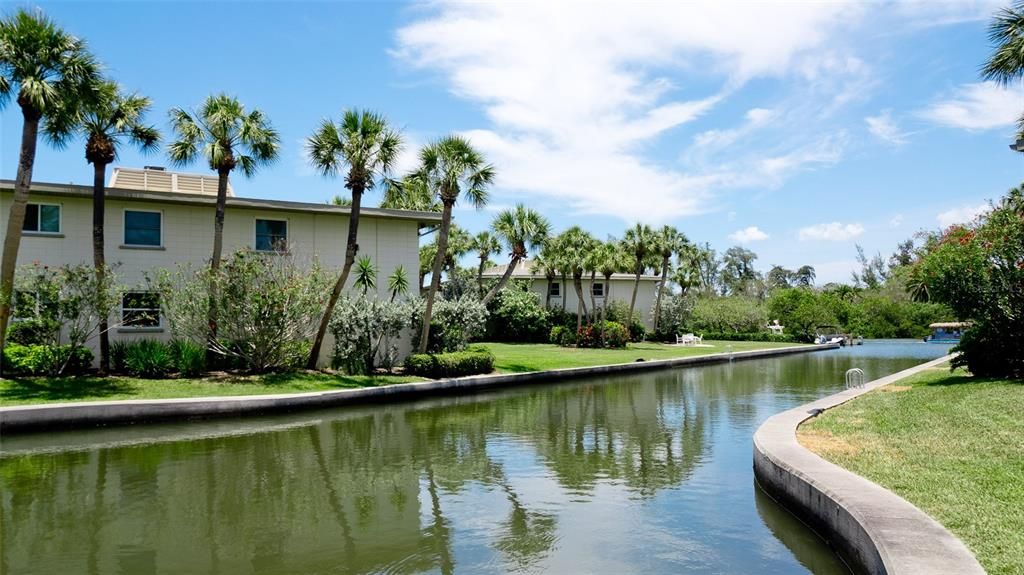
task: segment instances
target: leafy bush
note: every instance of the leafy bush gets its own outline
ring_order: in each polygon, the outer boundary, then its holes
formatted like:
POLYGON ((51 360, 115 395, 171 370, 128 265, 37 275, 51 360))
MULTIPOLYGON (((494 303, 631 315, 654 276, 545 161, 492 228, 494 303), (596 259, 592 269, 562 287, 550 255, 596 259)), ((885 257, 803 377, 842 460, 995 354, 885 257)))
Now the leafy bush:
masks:
POLYGON ((686 327, 691 323, 695 301, 695 297, 689 294, 667 294, 662 304, 657 333, 651 336, 660 341, 674 341, 675 335, 691 331, 686 327))
POLYGON ((748 333, 761 331, 767 323, 768 318, 766 312, 756 299, 742 296, 720 297, 713 296, 698 298, 694 306, 691 326, 692 330, 715 332, 725 332, 748 333))
POLYGON ((632 341, 641 341, 646 338, 647 331, 645 326, 638 311, 635 311, 630 319, 629 314, 629 305, 622 301, 610 301, 604 310, 604 320, 616 322, 627 327, 632 341))
POLYGON ((551 329, 549 336, 549 341, 550 343, 562 346, 570 346, 576 343, 575 335, 571 329, 563 325, 557 325, 551 329))
POLYGON ((402 330, 410 327, 419 309, 419 301, 391 301, 362 296, 342 298, 338 301, 329 327, 335 339, 332 365, 350 374, 371 374, 376 367, 378 359, 387 367, 392 366, 397 358, 398 350, 393 341, 401 335, 402 330))
POLYGON ((531 342, 545 342, 549 335, 551 324, 548 312, 543 308, 535 293, 514 287, 507 287, 499 292, 489 305, 489 315, 487 325, 487 336, 489 341, 531 342))
MULTIPOLYGON (((428 352, 437 353, 460 351, 466 349, 469 342, 485 333, 488 314, 487 308, 473 295, 466 295, 454 300, 439 299, 435 302, 432 315, 430 337, 427 348, 428 352)), ((416 316, 413 326, 414 337, 413 347, 418 348, 425 303, 417 306, 416 316)))
POLYGON ((617 322, 605 321, 603 332, 603 346, 607 348, 613 348, 618 349, 625 348, 627 344, 631 339, 631 334, 623 325, 617 322))
POLYGON ((793 334, 775 335, 767 331, 760 331, 758 332, 743 333, 729 332, 717 332, 697 333, 707 341, 713 340, 722 341, 740 341, 763 342, 773 342, 784 343, 797 342, 797 338, 793 334))
POLYGON ((142 339, 130 343, 125 350, 123 359, 125 371, 131 375, 144 378, 159 378, 166 377, 174 368, 174 359, 168 345, 160 341, 148 339, 142 339))
POLYGON ((836 324, 838 320, 832 310, 825 301, 829 296, 805 287, 795 288, 778 289, 773 292, 768 302, 768 311, 771 317, 779 320, 786 330, 795 336, 798 341, 809 342, 813 341, 819 326, 836 324))
POLYGON ((407 373, 435 379, 488 373, 493 371, 494 356, 486 350, 473 348, 465 351, 436 354, 413 354, 405 361, 405 369, 407 373))
POLYGON ((44 345, 51 341, 54 333, 58 331, 60 327, 57 321, 52 318, 41 318, 28 319, 22 320, 12 323, 8 330, 7 341, 13 343, 24 345, 44 345))
POLYGON ((576 346, 586 348, 624 348, 630 339, 630 335, 625 326, 617 322, 605 321, 606 322, 583 326, 576 333, 576 346))
POLYGON ((206 370, 206 356, 205 349, 200 345, 188 340, 175 339, 168 346, 174 367, 183 377, 196 377, 202 375, 206 370))
POLYGON ((66 375, 78 375, 84 373, 91 366, 93 359, 93 353, 87 348, 83 347, 39 345, 23 345, 15 343, 7 343, 4 350, 4 360, 6 368, 12 373, 27 375, 47 375, 51 376, 66 375))

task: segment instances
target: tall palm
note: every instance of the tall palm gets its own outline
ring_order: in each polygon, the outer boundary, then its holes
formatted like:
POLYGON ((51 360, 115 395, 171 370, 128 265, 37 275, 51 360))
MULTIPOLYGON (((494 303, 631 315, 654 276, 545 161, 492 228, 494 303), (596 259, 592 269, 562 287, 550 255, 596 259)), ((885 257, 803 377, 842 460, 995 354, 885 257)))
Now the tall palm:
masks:
POLYGON ((247 112, 242 104, 236 98, 223 94, 209 96, 197 110, 190 112, 180 108, 172 108, 170 112, 171 124, 176 139, 168 147, 169 161, 176 166, 185 166, 202 157, 211 169, 218 173, 218 184, 214 228, 214 244, 210 265, 215 272, 220 267, 223 243, 223 230, 227 190, 230 174, 239 166, 246 177, 252 177, 260 167, 271 164, 277 158, 279 147, 279 137, 264 114, 258 110, 247 112))
POLYGON ((372 189, 377 181, 387 177, 402 146, 400 134, 392 129, 383 116, 369 111, 345 110, 339 123, 329 119, 323 120, 317 129, 307 140, 306 146, 311 164, 325 176, 334 177, 347 168, 344 185, 351 193, 347 240, 344 264, 330 296, 312 345, 307 364, 307 369, 315 369, 325 335, 334 309, 347 281, 359 248, 357 239, 362 197, 364 193, 372 189))
POLYGON ((582 318, 588 314, 582 288, 582 278, 590 253, 594 249, 596 241, 590 234, 578 226, 573 226, 562 233, 559 237, 562 265, 566 271, 572 275, 574 289, 577 295, 577 331, 582 325, 582 318))
POLYGON ((795 273, 797 284, 808 288, 813 285, 816 278, 816 271, 813 266, 805 265, 797 269, 795 273))
MULTIPOLYGON (((990 23, 988 33, 989 39, 994 46, 994 50, 982 68, 981 75, 985 80, 993 80, 1005 86, 1024 78, 1024 0, 1015 0, 1011 6, 1003 8, 997 12, 990 23)), ((1018 122, 1019 132, 1017 137, 1024 137, 1024 115, 1018 122)))
POLYGON ((427 187, 425 181, 414 176, 400 179, 386 179, 383 197, 378 207, 386 209, 397 209, 434 212, 440 212, 442 208, 441 203, 435 198, 427 187))
POLYGON ((553 258, 551 250, 552 241, 548 241, 542 246, 540 254, 534 256, 533 263, 533 269, 539 271, 544 274, 546 281, 545 309, 550 309, 551 291, 553 281, 557 272, 553 262, 553 258))
POLYGON ((492 228, 495 234, 510 251, 510 262, 500 280, 487 294, 482 301, 485 305, 494 298, 499 291, 505 287, 517 265, 528 256, 528 249, 536 248, 545 242, 550 232, 550 225, 547 219, 537 211, 526 207, 522 204, 518 204, 512 209, 504 210, 496 216, 492 224, 492 228))
MULTIPOLYGON (((116 83, 106 80, 100 85, 95 99, 84 107, 79 128, 86 139, 85 160, 93 165, 93 256, 96 273, 100 279, 98 285, 103 286, 102 278, 105 270, 105 191, 106 169, 117 157, 119 148, 126 143, 133 145, 145 152, 156 148, 161 136, 154 126, 144 123, 144 117, 152 104, 149 98, 135 94, 124 94, 116 83)), ((100 318, 100 369, 104 374, 109 368, 109 344, 107 318, 100 318)))
POLYGON ((655 242, 658 254, 661 258, 661 277, 655 306, 653 327, 656 333, 658 328, 663 297, 666 290, 671 259, 674 255, 682 252, 688 243, 686 236, 671 226, 665 225, 657 232, 655 242))
POLYGON ((630 255, 632 268, 635 275, 634 286, 631 298, 628 321, 633 322, 635 307, 641 277, 646 266, 650 263, 651 257, 657 250, 657 236, 650 226, 638 223, 633 227, 627 230, 621 243, 622 249, 630 255))
MULTIPOLYGON (((191 113, 181 108, 171 108, 170 115, 172 128, 176 139, 168 147, 169 161, 176 166, 185 166, 201 157, 218 176, 218 183, 214 224, 214 240, 210 266, 213 275, 218 271, 221 263, 223 243, 223 231, 228 181, 233 170, 239 166, 246 177, 252 177, 260 167, 270 164, 277 158, 280 138, 263 113, 258 110, 247 111, 236 98, 223 94, 209 96, 197 110, 191 113)), ((217 311, 214 306, 215 296, 211 293, 209 319, 211 341, 216 338, 217 311)))
POLYGON ((440 274, 447 248, 449 231, 451 227, 452 210, 459 197, 463 195, 478 209, 487 203, 487 189, 494 179, 495 173, 493 166, 487 164, 482 154, 473 148, 467 140, 459 136, 451 135, 424 147, 420 154, 421 165, 415 178, 421 179, 433 197, 437 197, 442 202, 442 220, 438 238, 438 248, 433 267, 430 287, 428 293, 420 341, 419 352, 424 353, 427 346, 434 301, 440 284, 440 274))
MULTIPOLYGON (((624 254, 620 246, 613 240, 598 245, 594 252, 594 256, 597 272, 601 274, 605 282, 605 302, 611 301, 612 293, 612 284, 611 280, 613 275, 627 268, 628 263, 624 254)), ((602 311, 608 306, 605 304, 602 311)))
MULTIPOLYGON (((34 166, 40 122, 58 113, 74 118, 81 104, 91 99, 100 80, 99 67, 83 41, 67 33, 41 13, 22 9, 0 20, 0 109, 4 109, 14 93, 23 117, 20 150, 13 199, 9 212, 0 262, 0 357, 5 344, 7 327, 10 317, 14 278, 34 166)), ((0 375, 4 366, 0 360, 0 375)))
POLYGON ((479 292, 482 297, 484 290, 483 273, 490 256, 499 253, 501 249, 501 242, 498 237, 490 232, 485 230, 474 236, 472 244, 472 250, 476 252, 479 261, 477 273, 477 279, 479 292))

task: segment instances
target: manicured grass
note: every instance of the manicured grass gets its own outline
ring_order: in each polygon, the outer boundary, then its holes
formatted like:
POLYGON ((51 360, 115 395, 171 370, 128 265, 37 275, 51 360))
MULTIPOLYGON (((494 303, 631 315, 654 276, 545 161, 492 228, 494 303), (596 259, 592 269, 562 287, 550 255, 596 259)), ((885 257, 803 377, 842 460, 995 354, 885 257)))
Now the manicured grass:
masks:
POLYGON ((24 404, 81 401, 175 398, 310 392, 374 386, 422 380, 422 378, 403 376, 346 376, 309 372, 295 372, 261 376, 232 376, 189 379, 171 379, 151 380, 122 377, 99 378, 95 377, 67 378, 24 378, 0 379, 0 405, 7 406, 24 404))
POLYGON ((688 347, 649 342, 632 344, 623 350, 566 348, 550 344, 520 344, 490 343, 478 344, 490 350, 495 355, 495 368, 496 372, 513 373, 575 367, 581 367, 632 362, 641 358, 647 360, 676 358, 725 352, 784 347, 798 345, 792 343, 736 342, 709 341, 705 344, 713 347, 688 347))
POLYGON ((889 489, 921 508, 961 538, 973 551, 988 572, 994 574, 1024 574, 1024 388, 1024 381, 969 378, 962 370, 951 374, 947 368, 935 368, 868 394, 825 413, 799 428, 800 442, 827 459, 889 489))

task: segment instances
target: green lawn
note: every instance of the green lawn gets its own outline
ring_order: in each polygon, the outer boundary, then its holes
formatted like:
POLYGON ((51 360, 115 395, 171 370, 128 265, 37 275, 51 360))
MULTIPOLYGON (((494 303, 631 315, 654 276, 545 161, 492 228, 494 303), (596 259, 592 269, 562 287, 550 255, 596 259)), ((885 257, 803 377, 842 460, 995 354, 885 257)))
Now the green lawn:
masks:
POLYGON ((310 392, 374 386, 422 380, 416 377, 388 376, 344 376, 305 372, 260 376, 244 376, 150 380, 122 377, 44 378, 40 377, 0 379, 0 405, 7 406, 23 404, 56 402, 137 399, 151 399, 310 392))
POLYGON ((574 367, 582 367, 632 362, 641 358, 647 360, 676 358, 725 352, 784 347, 798 345, 790 343, 734 342, 709 341, 705 343, 714 347, 687 347, 649 342, 633 344, 622 350, 565 348, 550 344, 518 344, 490 343, 478 344, 490 350, 495 355, 495 368, 497 372, 512 373, 574 367))
POLYGON ((827 459, 892 490, 924 510, 962 539, 972 549, 989 574, 1024 574, 1024 388, 1024 381, 976 380, 959 371, 951 375, 948 368, 935 368, 871 393, 825 413, 799 428, 800 442, 827 459))

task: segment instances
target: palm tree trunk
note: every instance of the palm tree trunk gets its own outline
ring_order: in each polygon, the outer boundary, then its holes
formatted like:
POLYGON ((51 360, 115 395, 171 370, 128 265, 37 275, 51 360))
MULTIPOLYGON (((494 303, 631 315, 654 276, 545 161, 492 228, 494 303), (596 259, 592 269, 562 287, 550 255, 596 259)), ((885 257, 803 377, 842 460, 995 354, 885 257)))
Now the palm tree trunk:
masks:
POLYGON ((363 189, 353 186, 352 191, 352 202, 350 208, 350 216, 345 259, 341 273, 334 286, 325 311, 317 331, 306 365, 307 369, 316 369, 323 342, 333 311, 346 283, 358 251, 357 236, 363 189))
POLYGON ((487 257, 486 255, 480 255, 480 263, 478 269, 478 293, 482 295, 484 292, 484 287, 483 274, 487 257))
POLYGON ((582 274, 573 272, 573 282, 578 301, 577 306, 577 332, 582 326, 582 317, 588 313, 585 305, 585 299, 583 295, 582 284, 582 274))
MULTIPOLYGON (((105 272, 105 174, 106 165, 101 162, 94 162, 93 202, 93 256, 98 290, 105 290, 104 276, 105 272)), ((109 332, 108 317, 100 317, 99 327, 100 364, 99 369, 101 375, 109 372, 109 332)), ((102 293, 97 293, 97 302, 104 297, 102 293)))
POLYGON ((21 146, 13 200, 9 213, 2 254, 0 261, 0 375, 3 375, 3 352, 6 341, 6 333, 11 314, 14 279, 32 176, 36 151, 38 128, 40 115, 23 107, 23 125, 21 146))
POLYGON ((550 294, 553 281, 553 276, 546 276, 546 280, 547 285, 546 290, 545 309, 550 310, 551 292, 550 294))
POLYGON ((596 271, 592 270, 590 278, 591 283, 590 288, 590 292, 591 308, 590 313, 589 320, 592 324, 597 318, 597 312, 596 299, 594 295, 594 285, 596 278, 596 271))
POLYGON ((217 339, 217 323, 218 317, 216 276, 221 264, 223 244, 223 231, 228 180, 231 168, 221 167, 218 171, 218 189, 215 213, 213 250, 210 265, 209 307, 208 311, 209 341, 207 348, 207 365, 211 367, 216 359, 213 353, 214 346, 217 339))
POLYGON ((627 319, 627 328, 631 325, 633 318, 640 280, 643 268, 643 263, 638 260, 635 275, 634 287, 632 294, 628 318, 627 319))
POLYGON ((663 260, 661 279, 657 296, 654 317, 654 332, 657 333, 660 319, 660 313, 663 295, 665 290, 665 286, 667 279, 667 274, 669 262, 669 257, 665 256, 663 260))
POLYGON ((515 268, 521 260, 520 256, 514 255, 511 259, 509 264, 499 281, 486 295, 481 302, 486 305, 496 296, 498 292, 506 286, 515 268))
POLYGON ((561 309, 563 313, 566 311, 566 306, 567 294, 568 294, 566 282, 567 276, 565 272, 562 272, 561 277, 560 291, 561 295, 561 309))
POLYGON ((425 353, 427 349, 433 306, 436 294, 440 286, 440 277, 446 254, 452 214, 453 200, 443 199, 443 204, 441 228, 439 234, 437 252, 432 270, 432 276, 429 290, 427 296, 426 308, 424 314, 418 352, 425 353))

